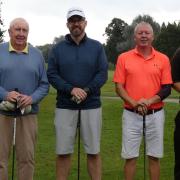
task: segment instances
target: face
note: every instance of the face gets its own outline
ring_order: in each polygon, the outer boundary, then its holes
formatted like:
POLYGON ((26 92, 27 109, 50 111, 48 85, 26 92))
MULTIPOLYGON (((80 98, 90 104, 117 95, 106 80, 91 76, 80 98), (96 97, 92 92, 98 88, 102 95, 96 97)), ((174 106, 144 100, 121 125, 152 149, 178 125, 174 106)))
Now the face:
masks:
POLYGON ((150 26, 147 24, 142 24, 140 25, 139 25, 135 31, 134 35, 134 39, 136 43, 137 46, 142 47, 150 47, 152 43, 152 42, 154 39, 153 31, 151 27, 152 26, 150 26))
POLYGON ((15 49, 18 49, 22 47, 23 48, 25 48, 27 41, 28 34, 29 30, 29 26, 28 26, 27 22, 26 22, 22 20, 15 20, 15 21, 10 27, 8 31, 9 31, 10 40, 12 45, 15 49))
POLYGON ((83 18, 79 16, 72 16, 72 17, 68 19, 67 26, 69 30, 71 35, 76 38, 84 34, 86 25, 87 25, 87 21, 83 18))

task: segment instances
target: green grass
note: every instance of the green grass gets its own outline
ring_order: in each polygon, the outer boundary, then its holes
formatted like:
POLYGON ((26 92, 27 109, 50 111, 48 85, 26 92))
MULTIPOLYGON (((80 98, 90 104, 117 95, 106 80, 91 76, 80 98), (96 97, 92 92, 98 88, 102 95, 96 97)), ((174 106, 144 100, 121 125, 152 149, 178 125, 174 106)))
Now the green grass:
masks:
MULTIPOLYGON (((120 158, 121 140, 121 124, 122 104, 122 100, 102 99, 103 107, 103 123, 102 134, 101 151, 103 166, 103 180, 119 180, 123 179, 123 167, 124 161, 120 158)), ((54 151, 55 145, 55 138, 53 122, 53 116, 55 99, 54 95, 50 94, 41 104, 41 112, 39 115, 39 137, 37 146, 36 157, 36 163, 35 180, 55 180, 55 155, 54 151)), ((166 119, 165 123, 164 152, 164 157, 161 161, 161 180, 173 180, 173 167, 174 163, 173 144, 174 117, 179 108, 177 104, 171 103, 167 103, 165 107, 166 119)), ((86 168, 86 156, 84 153, 82 146, 81 147, 81 179, 85 180, 89 179, 86 168)), ((140 180, 143 179, 143 153, 141 148, 141 151, 137 166, 136 180, 140 180)), ((69 179, 76 179, 77 175, 77 146, 75 146, 75 152, 73 156, 72 167, 69 179)))
MULTIPOLYGON (((120 158, 121 146, 121 118, 123 107, 122 100, 118 99, 110 99, 102 98, 103 116, 102 138, 101 145, 101 151, 103 170, 102 180, 123 180, 123 170, 124 160, 120 158)), ((39 130, 38 137, 38 141, 36 149, 36 160, 35 175, 34 180, 55 180, 55 144, 54 121, 54 115, 56 92, 52 87, 49 94, 41 103, 41 108, 40 112, 38 116, 39 130)), ((172 103, 167 103, 165 107, 166 119, 165 123, 164 144, 164 157, 161 161, 161 180, 173 180, 173 169, 174 163, 173 142, 174 118, 176 114, 179 109, 179 105, 172 103)), ((114 84, 112 81, 113 71, 109 71, 109 79, 105 86, 103 87, 102 92, 102 96, 116 96, 114 92, 114 84)), ((80 178, 83 180, 89 180, 88 174, 86 168, 86 156, 81 143, 81 171, 80 178)), ((69 180, 77 179, 77 144, 76 142, 75 152, 72 158, 72 168, 70 174, 69 180)), ((139 180, 143 179, 143 149, 141 148, 140 156, 138 160, 136 177, 135 180, 139 180)), ((178 94, 173 92, 173 97, 178 97, 178 94)))

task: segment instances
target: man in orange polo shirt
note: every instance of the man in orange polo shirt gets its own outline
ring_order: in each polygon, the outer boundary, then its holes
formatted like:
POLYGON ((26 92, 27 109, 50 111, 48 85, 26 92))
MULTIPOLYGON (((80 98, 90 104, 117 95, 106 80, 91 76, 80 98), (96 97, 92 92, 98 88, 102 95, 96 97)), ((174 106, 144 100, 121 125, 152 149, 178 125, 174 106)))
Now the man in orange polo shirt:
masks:
POLYGON ((152 26, 145 22, 141 22, 134 28, 134 38, 136 45, 135 49, 129 51, 119 55, 113 80, 115 82, 117 94, 123 99, 125 103, 122 119, 123 126, 122 139, 122 157, 126 160, 124 168, 125 178, 127 180, 131 180, 134 178, 136 166, 136 161, 139 154, 139 149, 142 137, 143 121, 143 115, 146 115, 146 155, 148 156, 149 164, 149 172, 151 180, 158 180, 160 177, 160 167, 159 160, 163 155, 163 139, 164 113, 162 100, 168 96, 171 92, 171 88, 172 80, 169 60, 167 56, 155 50, 152 46, 152 42, 154 38, 152 26))

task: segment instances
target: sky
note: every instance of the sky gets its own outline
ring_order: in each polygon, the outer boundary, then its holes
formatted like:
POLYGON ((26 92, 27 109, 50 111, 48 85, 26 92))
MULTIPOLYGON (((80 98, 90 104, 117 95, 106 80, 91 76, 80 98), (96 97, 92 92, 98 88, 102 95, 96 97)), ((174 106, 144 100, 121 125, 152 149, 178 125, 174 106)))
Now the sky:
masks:
MULTIPOLYGON (((17 17, 21 17, 25 18, 28 22, 30 26, 30 30, 29 34, 28 41, 35 46, 38 45, 44 45, 48 43, 52 43, 55 37, 67 34, 69 32, 66 26, 66 15, 69 8, 74 7, 81 7, 84 11, 86 16, 87 22, 86 32, 88 36, 95 39, 100 41, 101 43, 105 43, 107 37, 103 35, 105 33, 105 29, 111 22, 113 18, 119 18, 124 21, 130 25, 135 17, 139 15, 149 15, 157 22, 161 25, 163 21, 167 24, 169 22, 171 23, 180 21, 180 0, 152 0, 148 1, 142 0, 80 0, 2 0, 1 13, 2 18, 4 23, 4 30, 7 30, 11 21, 12 20, 17 17)), ((4 40, 7 41, 9 40, 8 32, 6 32, 4 40)))

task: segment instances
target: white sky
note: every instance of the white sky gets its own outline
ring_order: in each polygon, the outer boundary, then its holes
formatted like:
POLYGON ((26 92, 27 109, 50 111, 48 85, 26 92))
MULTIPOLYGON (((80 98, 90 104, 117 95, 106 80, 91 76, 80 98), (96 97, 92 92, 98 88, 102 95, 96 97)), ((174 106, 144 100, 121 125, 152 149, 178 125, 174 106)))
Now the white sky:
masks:
MULTIPOLYGON (((43 45, 47 43, 52 43, 54 37, 59 37, 60 35, 64 35, 69 32, 66 26, 66 14, 68 9, 75 6, 81 7, 84 10, 88 24, 86 28, 86 32, 89 37, 94 38, 102 42, 105 42, 105 37, 103 36, 105 29, 114 17, 119 18, 130 24, 135 17, 139 15, 147 14, 154 18, 160 25, 164 22, 167 24, 167 22, 173 23, 172 22, 180 20, 180 0, 152 0, 148 1, 142 0, 27 0, 2 0, 3 2, 1 10, 1 14, 4 24, 4 29, 7 30, 11 20, 17 17, 23 17, 29 22, 30 28, 29 38, 28 41, 34 45, 43 45)), ((6 31, 5 36, 5 41, 9 40, 8 34, 6 31)))

